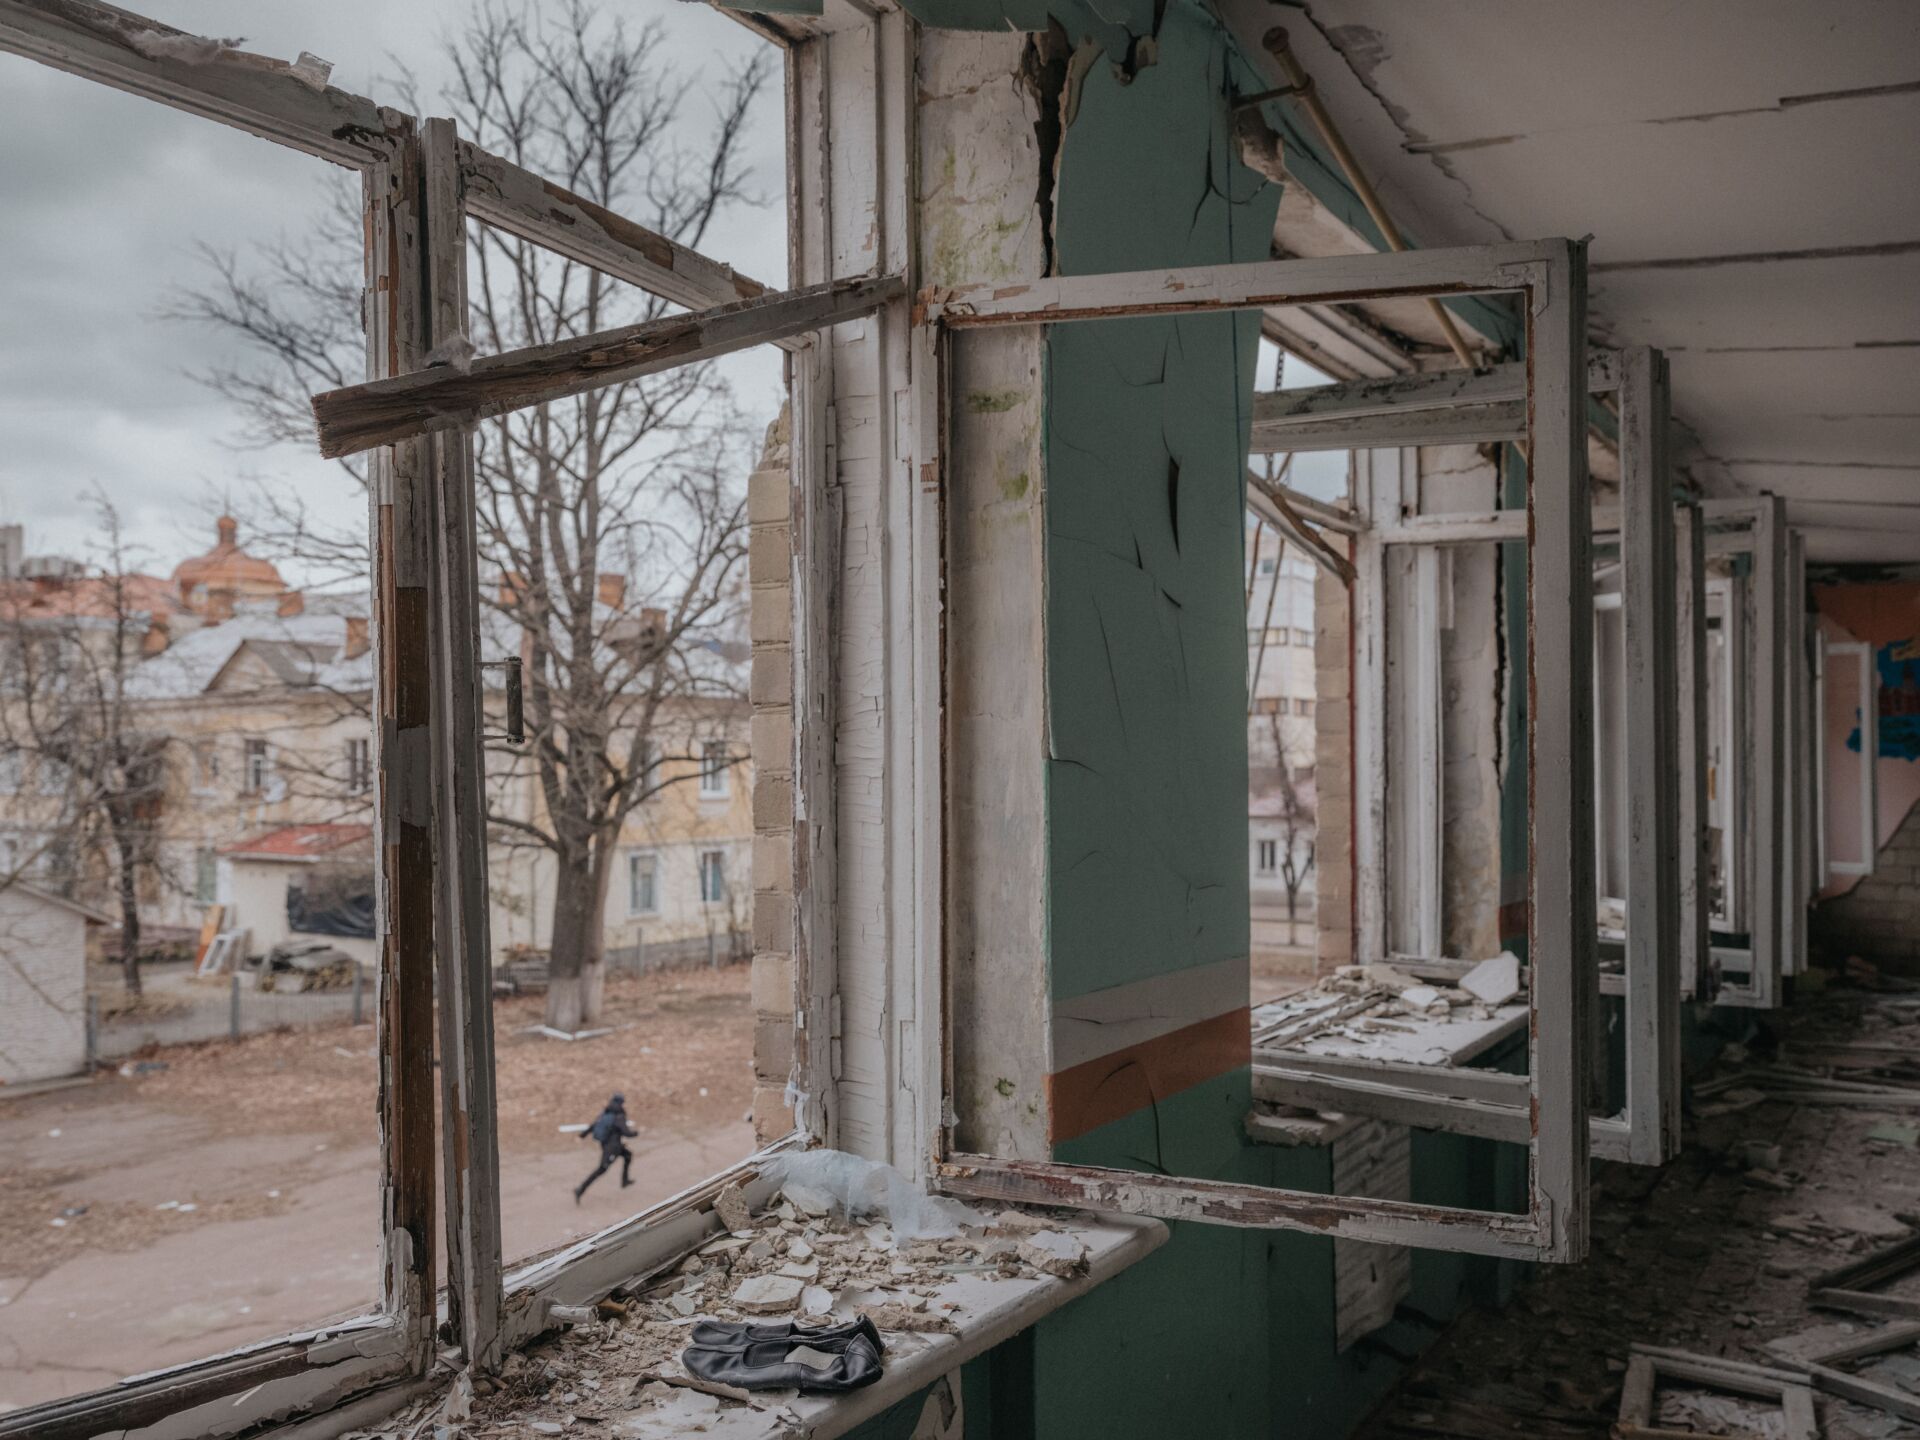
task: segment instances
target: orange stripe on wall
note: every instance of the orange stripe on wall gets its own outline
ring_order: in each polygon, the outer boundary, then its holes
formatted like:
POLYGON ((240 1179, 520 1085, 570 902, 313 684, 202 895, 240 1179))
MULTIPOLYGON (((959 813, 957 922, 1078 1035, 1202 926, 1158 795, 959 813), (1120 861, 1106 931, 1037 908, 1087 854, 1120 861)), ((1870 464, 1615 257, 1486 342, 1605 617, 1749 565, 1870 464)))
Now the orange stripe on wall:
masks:
POLYGON ((1063 1070, 1048 1077, 1049 1139, 1053 1144, 1071 1140, 1197 1084, 1250 1064, 1251 1028, 1249 1008, 1243 1007, 1063 1070))

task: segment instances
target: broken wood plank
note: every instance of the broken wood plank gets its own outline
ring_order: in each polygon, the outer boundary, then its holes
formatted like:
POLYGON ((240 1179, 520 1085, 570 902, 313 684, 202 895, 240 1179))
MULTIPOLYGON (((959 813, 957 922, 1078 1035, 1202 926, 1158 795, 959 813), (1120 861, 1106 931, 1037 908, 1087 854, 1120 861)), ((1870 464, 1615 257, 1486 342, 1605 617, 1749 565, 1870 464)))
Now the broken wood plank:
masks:
POLYGON ((983 1155, 950 1153, 932 1168, 933 1184, 946 1194, 1014 1203, 1077 1207, 1239 1227, 1277 1229, 1510 1258, 1554 1258, 1558 1232, 1539 1225, 1528 1215, 1343 1196, 1062 1163, 1009 1160, 983 1155))
POLYGON ((322 455, 335 458, 418 436, 464 427, 497 415, 613 385, 868 315, 906 294, 899 276, 868 276, 827 283, 478 359, 465 373, 452 367, 434 367, 313 396, 312 406, 322 455))
MULTIPOLYGON (((478 535, 471 435, 453 431, 433 441, 430 471, 432 518, 431 594, 434 832, 439 884, 435 913, 443 1116, 449 1143, 443 1145, 449 1322, 468 1366, 488 1372, 499 1366, 502 1252, 483 742, 478 535)), ((429 343, 438 348, 465 337, 468 322, 467 237, 454 125, 447 119, 428 119, 421 136, 429 343)))
POLYGON ((149 18, 86 0, 0 0, 0 48, 58 69, 221 123, 344 166, 360 168, 389 158, 413 127, 410 116, 325 84, 325 70, 235 49, 216 39, 196 36, 149 18))
POLYGON ((688 309, 705 309, 772 294, 768 286, 480 147, 462 140, 457 151, 466 207, 469 216, 688 309))
POLYGON ((1920 1420, 1920 1398, 1902 1390, 1820 1364, 1810 1363, 1807 1368, 1815 1387, 1838 1398, 1865 1405, 1910 1420, 1920 1420))

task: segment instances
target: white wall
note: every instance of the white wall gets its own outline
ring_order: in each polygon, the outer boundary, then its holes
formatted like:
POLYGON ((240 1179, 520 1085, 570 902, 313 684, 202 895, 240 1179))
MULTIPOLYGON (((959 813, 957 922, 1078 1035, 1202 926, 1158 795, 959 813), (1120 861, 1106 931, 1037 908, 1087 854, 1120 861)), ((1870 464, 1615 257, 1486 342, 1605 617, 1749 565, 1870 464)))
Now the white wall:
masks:
POLYGON ((85 1069, 85 921, 79 914, 14 886, 0 891, 0 1081, 11 1083, 68 1076, 85 1069))
POLYGON ((296 939, 324 941, 372 969, 377 963, 377 946, 375 940, 335 936, 295 935, 288 926, 287 889, 303 874, 306 867, 282 862, 223 858, 219 863, 218 899, 229 908, 222 923, 226 929, 245 929, 250 932, 247 947, 248 957, 262 956, 277 945, 296 939))

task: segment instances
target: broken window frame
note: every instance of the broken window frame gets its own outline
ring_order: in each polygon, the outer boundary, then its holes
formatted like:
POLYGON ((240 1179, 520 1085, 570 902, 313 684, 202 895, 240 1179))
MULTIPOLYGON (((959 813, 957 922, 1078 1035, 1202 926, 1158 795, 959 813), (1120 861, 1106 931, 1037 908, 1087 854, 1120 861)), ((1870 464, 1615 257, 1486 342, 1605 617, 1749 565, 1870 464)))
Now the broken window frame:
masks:
POLYGON ((1836 641, 1820 636, 1820 666, 1817 687, 1815 748, 1821 759, 1821 833, 1826 831, 1825 800, 1832 778, 1824 766, 1826 696, 1844 659, 1852 659, 1857 667, 1861 742, 1861 774, 1857 785, 1860 861, 1835 860, 1831 840, 1822 845, 1821 877, 1866 877, 1874 874, 1878 847, 1877 720, 1879 679, 1874 644, 1868 641, 1836 641))
MULTIPOLYGON (((1555 959, 1532 966, 1528 997, 1532 1033, 1544 1037, 1527 1078, 1530 1110, 1520 1110, 1529 1154, 1528 1211, 1506 1213, 1350 1197, 960 1152, 953 1147, 953 1058, 943 981, 937 989, 941 1038, 942 1102, 926 1127, 932 1184, 946 1193, 1001 1201, 1081 1206, 1236 1226, 1291 1229, 1352 1239, 1536 1260, 1577 1261, 1586 1251, 1589 1140, 1586 1095, 1587 1013, 1594 986, 1594 927, 1571 918, 1592 913, 1591 735, 1574 678, 1587 672, 1591 617, 1584 586, 1560 587, 1550 576, 1589 572, 1589 514, 1584 415, 1586 388, 1584 250, 1565 240, 1066 278, 923 292, 916 309, 914 373, 939 382, 915 384, 915 489, 940 485, 945 456, 946 382, 954 333, 969 329, 1238 310, 1379 297, 1518 292, 1529 337, 1522 401, 1537 461, 1519 531, 1529 550, 1529 682, 1535 697, 1530 745, 1530 953, 1555 959)), ((938 694, 941 626, 935 622, 918 637, 918 664, 932 667, 938 694)), ((937 775, 925 784, 931 834, 939 834, 937 775)), ((922 954, 945 968, 944 946, 937 937, 922 954)), ((1272 487, 1254 483, 1249 496, 1273 501, 1272 487)))
POLYGON ((1731 689, 1727 703, 1735 783, 1744 797, 1733 811, 1733 833, 1741 838, 1734 860, 1744 904, 1736 907, 1735 923, 1745 919, 1748 949, 1716 944, 1714 954, 1718 974, 1716 1004, 1769 1010, 1781 1004, 1786 966, 1783 949, 1795 933, 1783 921, 1791 902, 1794 846, 1785 827, 1785 791, 1792 781, 1788 745, 1792 674, 1787 603, 1790 551, 1784 501, 1773 495, 1751 499, 1702 501, 1707 554, 1752 557, 1748 575, 1734 577, 1724 590, 1731 689), (1745 975, 1745 980, 1728 979, 1728 970, 1745 975))
MULTIPOLYGON (((1665 356, 1645 346, 1592 355, 1587 390, 1619 396, 1620 509, 1594 509, 1593 529, 1620 535, 1624 578, 1611 599, 1622 610, 1626 753, 1652 760, 1623 767, 1628 905, 1624 973, 1597 973, 1597 993, 1623 995, 1626 1032, 1625 1098, 1622 1112, 1590 1121, 1592 1152, 1599 1157, 1657 1166, 1679 1152, 1681 1103, 1680 1000, 1703 991, 1706 961, 1698 816, 1703 779, 1703 720, 1693 660, 1704 641, 1698 532, 1690 507, 1674 507, 1668 454, 1669 388, 1665 356)), ((1372 749, 1417 778, 1412 825, 1394 823, 1387 775, 1378 765, 1354 768, 1356 956, 1389 962, 1422 978, 1457 979, 1469 962, 1440 959, 1443 838, 1439 665, 1441 613, 1447 589, 1438 557, 1448 545, 1524 538, 1525 513, 1409 514, 1413 444, 1524 440, 1525 410, 1512 396, 1509 366, 1499 389, 1460 374, 1427 375, 1284 393, 1298 415, 1357 412, 1326 436, 1367 447, 1354 452, 1355 503, 1370 522, 1355 541, 1353 710, 1356 754, 1372 749), (1386 661, 1386 627, 1396 623, 1425 627, 1412 644, 1412 695, 1397 690, 1386 661), (1388 614, 1386 567, 1411 549, 1414 592, 1388 614), (1417 937, 1411 954, 1390 945, 1395 908, 1417 937), (1463 422, 1447 414, 1463 393, 1475 397, 1463 422), (1404 394, 1417 408, 1403 416, 1390 408, 1404 394), (1394 748, 1410 730, 1415 749, 1402 757, 1394 748), (1396 878, 1412 888, 1411 899, 1395 901, 1396 878)), ((1522 1144, 1528 1132, 1526 1078, 1483 1069, 1319 1056, 1279 1048, 1256 1052, 1255 1094, 1267 1101, 1325 1107, 1522 1144)), ((1320 443, 1320 420, 1291 427, 1270 419, 1266 444, 1320 443)), ((1607 603, 1589 587, 1590 604, 1607 603)))
MULTIPOLYGON (((553 1307, 593 1299, 712 1228, 711 1199, 728 1182, 766 1199, 755 1163, 802 1138, 829 1139, 830 1098, 792 1136, 600 1234, 503 1275, 492 1057, 475 532, 472 521, 470 434, 446 424, 385 440, 372 454, 374 827, 380 838, 376 912, 383 955, 377 1001, 381 1062, 382 1301, 374 1312, 156 1371, 119 1385, 0 1415, 0 1435, 59 1440, 168 1422, 214 1436, 365 1399, 383 1413, 428 1378, 436 1362, 435 1107, 445 1110, 437 1154, 446 1178, 447 1324, 466 1361, 484 1367, 549 1324, 553 1307), (442 1086, 434 1080, 436 977, 442 1086)), ((361 174, 366 215, 368 383, 419 371, 436 338, 465 332, 466 220, 480 220, 682 306, 719 313, 729 349, 771 338, 803 361, 789 370, 796 411, 795 482, 804 495, 820 490, 826 396, 806 355, 821 348, 804 333, 753 334, 752 302, 793 300, 458 138, 450 121, 417 119, 322 83, 283 61, 204 41, 159 22, 83 0, 0 0, 0 49, 247 132, 361 174)), ((736 17, 789 52, 789 75, 827 28, 805 16, 736 17)), ((796 1050, 796 1083, 831 1097, 827 1026, 815 1024, 796 1050)), ((796 1001, 801 1018, 823 1014, 834 988, 829 942, 796 1001)), ((831 747, 817 707, 796 706, 796 752, 802 761, 831 747)), ((826 573, 796 591, 796 609, 823 615, 833 579, 826 573)), ((867 284, 864 315, 905 290, 896 280, 867 284)), ((806 101, 790 83, 788 153, 796 158, 793 123, 806 101)), ((689 364, 719 351, 694 347, 674 357, 689 364)))

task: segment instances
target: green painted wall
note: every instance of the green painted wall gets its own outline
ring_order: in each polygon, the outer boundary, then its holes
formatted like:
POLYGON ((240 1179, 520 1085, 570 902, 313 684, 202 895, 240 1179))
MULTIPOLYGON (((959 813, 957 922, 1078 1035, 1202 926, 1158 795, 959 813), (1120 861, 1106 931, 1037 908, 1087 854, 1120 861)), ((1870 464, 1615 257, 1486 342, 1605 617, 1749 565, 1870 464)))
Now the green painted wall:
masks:
MULTIPOLYGON (((1247 314, 1055 326, 1046 339, 1045 416, 1048 956, 1050 993, 1058 999, 1248 954, 1243 490, 1257 318, 1247 314)), ((1384 1394, 1403 1365, 1472 1294, 1498 1293, 1496 1267, 1452 1256, 1418 1255, 1406 1318, 1341 1356, 1334 1351, 1332 1242, 1311 1237, 1180 1224, 1161 1251, 965 1370, 969 1438, 1339 1437, 1384 1394)), ((1268 259, 1279 191, 1241 164, 1229 128, 1231 97, 1265 87, 1200 0, 1060 0, 907 0, 929 26, 1063 31, 1069 58, 1054 76, 1068 115, 1049 192, 1054 267, 1069 275, 1268 259)), ((1056 1148, 1061 1160, 1318 1190, 1330 1182, 1327 1152, 1252 1146, 1243 1138, 1249 1079, 1244 1069, 1172 1096, 1056 1148)), ((1517 1207, 1523 1173, 1485 1143, 1422 1135, 1415 1140, 1415 1196, 1517 1207)), ((1269 106, 1269 121, 1289 132, 1293 170, 1339 189, 1288 116, 1269 106)))

